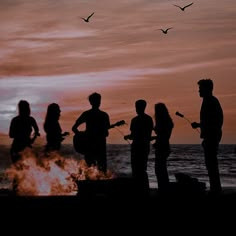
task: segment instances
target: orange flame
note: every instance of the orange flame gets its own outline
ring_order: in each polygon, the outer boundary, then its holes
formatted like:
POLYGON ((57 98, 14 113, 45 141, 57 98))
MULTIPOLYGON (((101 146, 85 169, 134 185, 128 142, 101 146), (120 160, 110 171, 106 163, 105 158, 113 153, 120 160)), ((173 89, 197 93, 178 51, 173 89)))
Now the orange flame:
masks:
POLYGON ((27 149, 22 152, 22 159, 16 163, 6 170, 6 174, 9 179, 17 182, 17 187, 16 191, 17 195, 29 195, 33 196, 42 195, 46 196, 53 195, 76 195, 78 192, 78 188, 75 180, 86 180, 109 179, 114 177, 112 173, 108 170, 106 174, 98 170, 97 166, 88 167, 83 159, 79 161, 73 158, 65 158, 61 156, 56 152, 50 154, 50 156, 37 156, 33 153, 31 149, 27 149))

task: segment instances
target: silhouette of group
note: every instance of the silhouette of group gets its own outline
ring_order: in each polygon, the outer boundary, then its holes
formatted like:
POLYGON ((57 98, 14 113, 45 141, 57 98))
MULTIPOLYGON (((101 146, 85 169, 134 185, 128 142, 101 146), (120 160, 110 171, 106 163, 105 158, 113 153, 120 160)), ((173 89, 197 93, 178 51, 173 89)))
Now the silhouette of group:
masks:
MULTIPOLYGON (((167 167, 167 160, 171 152, 170 140, 174 124, 168 110, 165 104, 160 102, 155 104, 154 109, 155 123, 151 116, 145 113, 147 102, 143 99, 138 99, 135 103, 135 107, 137 115, 131 119, 130 128, 130 134, 124 136, 125 140, 132 139, 131 148, 131 164, 132 176, 140 191, 139 194, 147 196, 149 193, 149 183, 147 169, 148 159, 151 141, 155 140, 153 146, 155 150, 155 170, 158 186, 158 190, 163 191, 167 190, 169 186, 169 177, 167 167), (151 136, 153 131, 156 136, 151 136)), ((84 154, 84 158, 88 167, 95 166, 106 175, 107 169, 107 138, 109 135, 109 129, 119 125, 124 124, 124 121, 111 125, 108 113, 100 109, 102 95, 96 92, 89 95, 88 99, 92 109, 84 111, 76 120, 72 128, 74 135, 74 147, 77 152, 84 154), (85 129, 83 132, 80 128, 81 124, 85 124, 85 129)), ((199 94, 203 99, 200 114, 200 123, 192 122, 191 125, 193 129, 200 128, 201 132, 200 136, 203 140, 202 145, 204 151, 205 163, 208 173, 210 184, 210 191, 217 194, 221 192, 221 186, 217 155, 219 145, 222 136, 223 116, 223 112, 220 104, 217 98, 213 94, 213 81, 210 79, 203 79, 198 81, 199 89, 199 94)), ((21 159, 21 152, 27 147, 31 148, 33 143, 40 134, 36 120, 30 114, 30 104, 24 100, 20 100, 18 104, 19 114, 11 120, 9 131, 9 137, 13 139, 10 151, 12 163, 14 164, 21 159)), ((43 127, 46 134, 46 141, 45 152, 60 151, 62 141, 70 132, 62 132, 59 120, 61 112, 60 106, 54 102, 48 105, 43 127)))

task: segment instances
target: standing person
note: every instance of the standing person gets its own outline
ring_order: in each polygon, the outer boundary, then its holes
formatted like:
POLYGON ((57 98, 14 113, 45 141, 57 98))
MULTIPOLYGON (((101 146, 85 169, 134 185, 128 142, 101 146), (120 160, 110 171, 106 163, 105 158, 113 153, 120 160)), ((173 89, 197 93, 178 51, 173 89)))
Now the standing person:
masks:
POLYGON ((199 127, 201 131, 200 137, 203 139, 202 146, 204 150, 205 163, 208 173, 210 185, 210 192, 214 194, 220 193, 222 189, 221 184, 217 157, 219 144, 221 140, 222 136, 223 116, 223 112, 220 104, 217 98, 213 94, 213 81, 210 79, 203 79, 198 81, 199 90, 199 94, 203 99, 200 112, 200 123, 194 122, 190 125, 195 129, 199 127))
POLYGON ((35 119, 31 116, 30 115, 31 111, 30 108, 30 104, 25 100, 20 100, 18 104, 18 109, 19 115, 15 117, 11 120, 9 131, 9 137, 13 139, 13 141, 11 147, 11 151, 10 149, 12 163, 15 163, 20 160, 21 156, 20 152, 24 150, 27 147, 32 147, 32 145, 37 137, 38 136, 40 136, 39 129, 35 119))
POLYGON ((88 166, 96 165, 100 171, 106 173, 107 169, 107 162, 106 143, 106 139, 110 133, 108 131, 110 127, 110 120, 109 115, 105 112, 99 109, 101 104, 101 95, 97 92, 91 94, 88 98, 92 108, 90 110, 84 111, 76 121, 72 128, 72 130, 75 134, 79 132, 78 127, 79 126, 84 123, 86 124, 86 128, 85 132, 86 138, 86 144, 87 146, 85 154, 85 160, 88 166))
POLYGON ((148 157, 150 150, 150 146, 151 136, 153 128, 153 122, 152 117, 145 113, 146 106, 147 104, 145 100, 140 99, 135 102, 135 106, 137 115, 131 121, 130 128, 131 134, 124 136, 125 140, 129 139, 132 140, 131 149, 131 161, 132 175, 138 186, 144 194, 149 192, 149 183, 147 171, 147 167, 148 157))
POLYGON ((167 160, 170 154, 171 150, 169 141, 172 133, 172 130, 174 126, 172 119, 169 114, 169 112, 165 104, 163 103, 157 103, 154 108, 155 110, 155 125, 154 130, 157 136, 155 137, 156 141, 154 145, 155 151, 155 173, 157 178, 158 188, 160 191, 164 191, 168 189, 169 179, 168 171, 167 170, 167 160))
POLYGON ((46 133, 46 137, 47 143, 45 149, 46 152, 55 151, 59 151, 61 147, 61 142, 64 140, 65 136, 69 135, 69 132, 66 132, 62 133, 62 130, 59 121, 60 116, 61 112, 60 107, 59 105, 55 103, 52 103, 48 105, 47 111, 44 123, 44 130, 46 133))

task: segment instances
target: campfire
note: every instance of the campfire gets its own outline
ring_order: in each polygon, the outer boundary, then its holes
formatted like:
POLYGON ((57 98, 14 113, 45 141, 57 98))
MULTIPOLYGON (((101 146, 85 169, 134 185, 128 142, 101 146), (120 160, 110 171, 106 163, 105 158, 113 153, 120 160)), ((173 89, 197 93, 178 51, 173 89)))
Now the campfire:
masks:
POLYGON ((17 182, 16 189, 16 194, 22 196, 39 196, 62 195, 79 195, 80 190, 78 188, 77 182, 81 180, 99 180, 110 179, 115 178, 111 171, 107 171, 106 175, 102 172, 98 170, 96 166, 88 167, 83 159, 79 161, 73 158, 67 158, 63 157, 57 153, 52 153, 48 156, 44 156, 43 154, 39 154, 33 153, 31 149, 26 149, 22 154, 22 160, 21 160, 6 170, 6 174, 7 178, 13 182, 17 182))

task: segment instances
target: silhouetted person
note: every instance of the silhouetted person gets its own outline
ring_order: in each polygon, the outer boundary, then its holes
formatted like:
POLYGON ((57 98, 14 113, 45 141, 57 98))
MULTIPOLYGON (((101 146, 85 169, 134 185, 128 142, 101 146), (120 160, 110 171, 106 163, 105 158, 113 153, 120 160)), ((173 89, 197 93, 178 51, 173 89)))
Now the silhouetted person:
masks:
MULTIPOLYGON (((23 100, 20 100, 18 104, 18 116, 14 117, 11 121, 9 131, 9 137, 13 139, 13 140, 10 151, 11 156, 11 160, 14 165, 19 161, 21 160, 21 152, 25 150, 24 149, 28 147, 31 148, 37 136, 40 136, 39 129, 35 119, 31 116, 30 115, 31 111, 30 109, 30 105, 27 101, 23 100)), ((13 184, 12 188, 15 193, 17 193, 18 181, 19 180, 15 177, 13 180, 13 184)))
POLYGON ((198 81, 199 89, 199 94, 203 99, 201 107, 200 116, 200 123, 194 122, 191 124, 194 129, 200 127, 201 131, 200 137, 203 139, 202 146, 204 150, 205 162, 208 173, 210 185, 210 189, 211 193, 220 193, 222 189, 221 184, 219 172, 218 161, 217 157, 219 144, 221 140, 222 135, 223 117, 223 112, 220 104, 217 98, 213 94, 213 81, 210 79, 203 79, 198 81))
POLYGON ((45 149, 46 152, 55 151, 59 151, 61 147, 61 144, 64 139, 66 135, 69 135, 69 132, 66 132, 62 133, 62 130, 59 121, 60 116, 61 112, 60 107, 59 105, 55 103, 52 103, 48 105, 47 111, 44 124, 44 130, 46 133, 46 137, 47 143, 45 149))
POLYGON ((140 190, 141 194, 149 194, 149 183, 147 171, 147 167, 148 157, 150 150, 150 146, 151 136, 153 128, 153 122, 152 117, 145 113, 146 106, 147 104, 145 100, 136 100, 135 105, 137 116, 131 119, 130 129, 131 133, 123 137, 126 141, 128 139, 132 140, 131 149, 131 161, 132 175, 140 190))
POLYGON ((169 141, 171 136, 174 125, 167 108, 165 104, 163 103, 157 103, 154 108, 155 110, 155 125, 154 130, 157 136, 155 137, 156 141, 154 145, 155 151, 155 172, 157 179, 158 186, 158 190, 163 191, 167 190, 168 188, 169 181, 169 177, 167 169, 167 160, 170 154, 171 150, 169 141))
POLYGON ((30 115, 31 112, 29 103, 25 100, 21 100, 18 104, 18 109, 19 115, 15 117, 11 120, 9 131, 9 137, 14 139, 13 140, 11 147, 11 151, 10 149, 12 163, 16 163, 21 157, 20 152, 21 152, 27 147, 31 147, 37 136, 40 136, 39 129, 35 119, 31 116, 30 115))
POLYGON ((71 130, 75 133, 79 132, 78 126, 84 123, 86 124, 86 128, 85 132, 87 140, 87 148, 85 154, 85 160, 88 166, 96 165, 100 171, 106 173, 107 169, 107 162, 106 143, 106 139, 110 133, 108 131, 110 127, 110 120, 109 115, 105 112, 99 109, 101 102, 101 95, 97 93, 92 93, 88 98, 92 108, 82 113, 73 126, 71 130))

